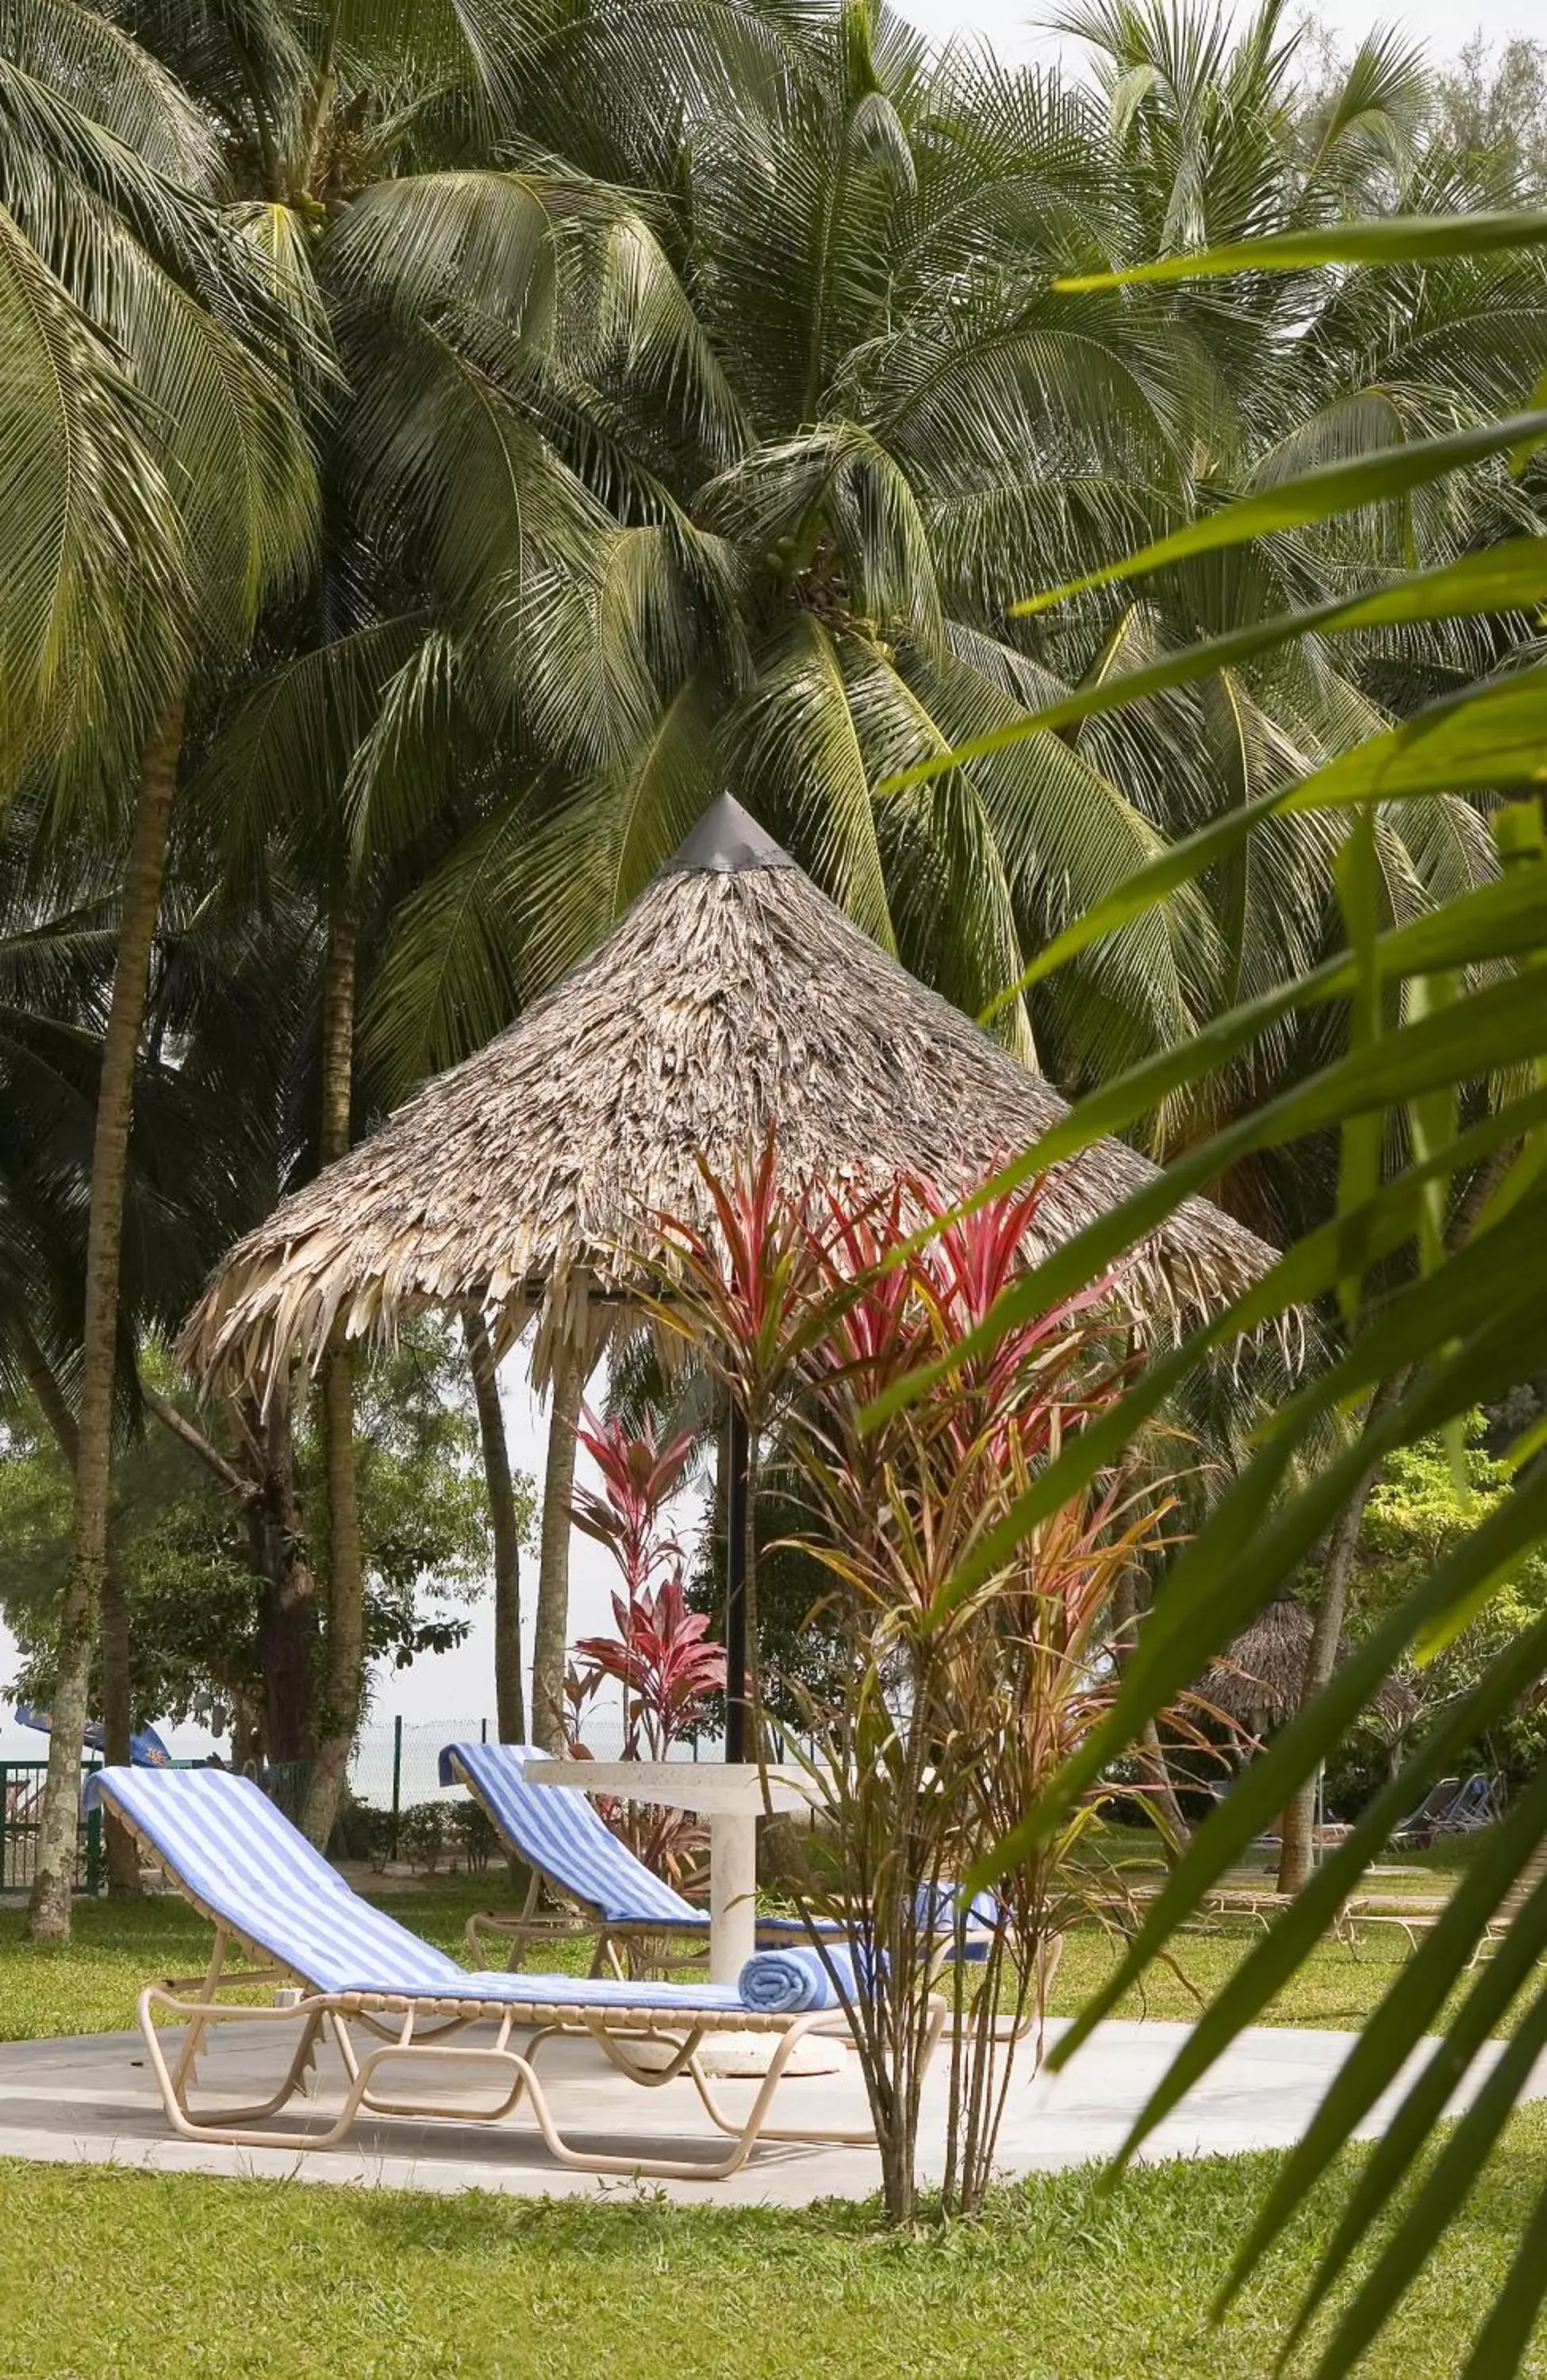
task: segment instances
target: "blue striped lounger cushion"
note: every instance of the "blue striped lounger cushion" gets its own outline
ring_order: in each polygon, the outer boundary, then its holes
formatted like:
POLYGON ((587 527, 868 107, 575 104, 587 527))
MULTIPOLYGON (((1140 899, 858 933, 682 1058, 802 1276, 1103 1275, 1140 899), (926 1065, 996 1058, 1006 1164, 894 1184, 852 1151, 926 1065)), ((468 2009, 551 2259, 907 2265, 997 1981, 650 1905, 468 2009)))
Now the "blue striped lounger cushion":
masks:
POLYGON ((163 1861, 176 1880, 221 1924, 323 1994, 459 1999, 493 2003, 635 2008, 683 2015, 730 2013, 745 2008, 735 1986, 669 1985, 529 1973, 469 1974, 452 1959, 359 1897, 250 1780, 225 1771, 115 1767, 95 1773, 88 1787, 89 1803, 106 1795, 163 1861))
POLYGON ((582 1789, 528 1784, 523 1774, 525 1761, 551 1757, 529 1745, 465 1742, 445 1746, 439 1758, 442 1784, 455 1783, 458 1767, 510 1845, 559 1887, 616 1925, 664 1925, 676 1931, 708 1932, 708 1916, 640 1863, 613 1833, 582 1789))

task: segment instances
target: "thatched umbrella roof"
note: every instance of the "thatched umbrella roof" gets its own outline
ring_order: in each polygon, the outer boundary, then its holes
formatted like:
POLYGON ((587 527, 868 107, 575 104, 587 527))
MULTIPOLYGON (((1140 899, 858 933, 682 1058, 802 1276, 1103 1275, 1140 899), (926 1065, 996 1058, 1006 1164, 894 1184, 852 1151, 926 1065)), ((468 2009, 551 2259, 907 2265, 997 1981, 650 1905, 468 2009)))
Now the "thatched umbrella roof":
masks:
MULTIPOLYGON (((1212 1661, 1200 1682, 1205 1699, 1243 1725, 1256 1730, 1280 1726, 1294 1717, 1299 1707, 1314 1623, 1311 1613, 1291 1595, 1275 1597, 1212 1661)), ((1374 1692, 1369 1707, 1387 1717, 1402 1708, 1407 1693, 1399 1681, 1387 1680, 1374 1692)))
MULTIPOLYGON (((200 1372, 264 1387, 294 1353, 315 1362, 337 1319, 350 1337, 390 1332, 399 1316, 426 1305, 478 1305, 509 1333, 542 1305, 549 1330, 578 1331, 589 1290, 622 1294, 660 1255, 652 1211, 710 1220, 697 1154, 723 1173, 776 1130, 780 1165, 790 1184, 882 1184, 907 1173, 958 1194, 1067 1111, 1055 1092, 955 1008, 910 977, 847 917, 730 797, 723 795, 604 941, 501 1037, 435 1080, 231 1250, 189 1320, 184 1348, 200 1372)), ((1190 1310, 1215 1305, 1260 1274, 1273 1251, 1214 1207, 1191 1199, 1137 1257, 1125 1278, 1135 1305, 1190 1310)), ((1124 1145, 1107 1139, 1056 1171, 1039 1213, 1045 1238, 1060 1240, 1153 1177, 1151 1167, 1124 1145)))
POLYGON ((1281 1724, 1298 1709, 1313 1629, 1311 1614, 1291 1596, 1280 1596, 1272 1600, 1210 1665, 1202 1682, 1202 1691, 1210 1702, 1244 1725, 1256 1729, 1281 1724))

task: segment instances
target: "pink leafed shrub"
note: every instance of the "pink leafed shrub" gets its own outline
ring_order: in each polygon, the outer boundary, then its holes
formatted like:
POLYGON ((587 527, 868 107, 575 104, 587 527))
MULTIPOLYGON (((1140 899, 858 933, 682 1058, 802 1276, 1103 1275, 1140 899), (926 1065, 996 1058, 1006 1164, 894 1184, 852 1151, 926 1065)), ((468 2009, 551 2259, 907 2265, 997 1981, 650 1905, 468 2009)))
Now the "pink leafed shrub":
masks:
MULTIPOLYGON (((809 1895, 810 1914, 840 1919, 874 1988, 849 2011, 877 2130, 888 2211, 900 2219, 911 2211, 920 2095, 935 1985, 952 2000, 952 2103, 943 2199, 966 2210, 981 2203, 1019 2033, 1036 2027, 1065 1929, 1102 1890, 1087 1845, 1105 1789, 1077 1811, 1055 1840, 1002 1876, 981 1959, 938 1967, 938 1912, 951 1909, 955 1883, 1012 1830, 1111 1704, 1134 1594, 1160 1558, 1171 1498, 1151 1448, 1124 1448, 1083 1490, 1031 1524, 1018 1518, 1024 1495, 1076 1435, 1111 1409, 1141 1358, 1117 1277, 1048 1305, 1035 1294, 1043 1182, 989 1194, 964 1214, 924 1180, 901 1179, 873 1192, 783 1188, 773 1141, 728 1180, 706 1175, 713 1225, 658 1218, 668 1253, 654 1309, 660 1325, 689 1334, 747 1414, 753 1449, 778 1443, 782 1482, 809 1518, 797 1541, 832 1581, 822 1618, 840 1639, 845 1688, 825 1708, 806 1698, 809 1729, 822 1749, 811 1779, 837 1882, 809 1895)), ((749 1635, 757 1645, 755 1533, 749 1529, 749 1635)))
MULTIPOLYGON (((708 1697, 723 1689, 726 1671, 724 1648, 709 1639, 709 1620, 687 1608, 681 1548, 665 1525, 664 1511, 683 1482, 692 1440, 687 1433, 658 1448, 651 1429, 632 1436, 617 1419, 601 1422, 588 1412, 576 1436, 600 1471, 602 1491, 581 1490, 571 1508, 576 1524, 612 1551, 624 1583, 612 1597, 616 1633, 578 1640, 565 1687, 570 1730, 578 1743, 582 1711, 607 1678, 619 1681, 623 1700, 624 1758, 660 1761, 703 1722, 708 1697)), ((692 1814, 650 1805, 600 1801, 604 1816, 640 1858, 678 1887, 698 1882, 707 1835, 692 1814)))
POLYGON ((723 1646, 708 1640, 709 1619, 688 1609, 680 1567, 652 1590, 643 1587, 632 1598, 615 1592, 612 1599, 617 1636, 579 1639, 574 1649, 604 1675, 619 1680, 625 1692, 625 1757, 661 1759, 703 1718, 707 1696, 724 1689, 726 1659, 723 1646))

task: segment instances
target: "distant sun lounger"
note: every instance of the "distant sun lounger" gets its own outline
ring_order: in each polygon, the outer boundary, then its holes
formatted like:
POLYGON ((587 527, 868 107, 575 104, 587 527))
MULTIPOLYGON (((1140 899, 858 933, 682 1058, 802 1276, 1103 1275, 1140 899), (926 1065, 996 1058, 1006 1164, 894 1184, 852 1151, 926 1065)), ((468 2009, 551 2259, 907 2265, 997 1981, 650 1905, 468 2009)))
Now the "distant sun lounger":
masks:
MULTIPOLYGON (((482 1967, 491 1940, 506 1947, 506 1971, 518 1971, 529 1949, 546 1938, 592 1938, 592 1973, 607 1966, 621 1978, 629 1950, 666 1943, 687 1944, 698 1954, 707 1950, 711 1918, 643 1864, 612 1831, 595 1805, 582 1791, 533 1785, 523 1775, 527 1761, 550 1756, 529 1745, 465 1742, 444 1746, 438 1762, 442 1786, 462 1783, 483 1809, 505 1849, 531 1869, 530 1881, 520 1910, 475 1912, 465 1928, 469 1954, 482 1967), (568 1906, 555 1912, 538 1907, 543 1888, 568 1906)), ((967 1911, 958 1906, 954 1885, 935 1887, 920 1916, 932 1980, 957 1961, 972 1967, 984 1961, 1001 1915, 993 1893, 981 1892, 967 1911)), ((756 1920, 756 1945, 763 1952, 820 1942, 837 1957, 850 1942, 850 1930, 841 1918, 760 1911, 756 1920)), ((1060 1937, 1040 1946, 1041 1989, 1030 2009, 1001 2036, 1018 2039, 1035 2027, 1063 1948, 1060 1937)))
MULTIPOLYGON (((498 1944, 509 1970, 518 1969, 530 1949, 544 1940, 580 1937, 593 1940, 593 1973, 605 1964, 621 1978, 629 1949, 671 1940, 706 1950, 710 1933, 710 1912, 688 1900, 636 1857, 613 1831, 586 1793, 530 1785, 524 1777, 525 1762, 549 1756, 528 1744, 466 1742, 446 1744, 439 1757, 442 1786, 464 1785, 483 1810, 506 1851, 530 1869, 530 1882, 519 1910, 478 1912, 467 1921, 469 1953, 480 1967, 489 1965, 488 1946, 498 1944), (543 1889, 566 1906, 546 1912, 539 1906, 543 1889)), ((759 1942, 798 1940, 806 1935, 800 1919, 759 1923, 759 1942)))

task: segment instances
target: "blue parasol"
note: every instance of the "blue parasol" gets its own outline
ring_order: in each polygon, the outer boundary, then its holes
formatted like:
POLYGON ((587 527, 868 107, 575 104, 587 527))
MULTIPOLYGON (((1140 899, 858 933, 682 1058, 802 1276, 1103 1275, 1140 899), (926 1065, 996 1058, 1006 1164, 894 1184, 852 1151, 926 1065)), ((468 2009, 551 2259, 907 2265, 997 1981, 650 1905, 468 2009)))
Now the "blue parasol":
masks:
MULTIPOLYGON (((172 1755, 154 1730, 148 1727, 131 1735, 130 1755, 133 1765, 155 1767, 172 1766, 172 1755)), ((15 1706, 18 1725, 45 1733, 51 1732, 50 1716, 46 1711, 40 1712, 25 1703, 15 1706)), ((89 1721, 83 1732, 83 1747, 100 1753, 105 1749, 104 1730, 101 1721, 89 1721)))

